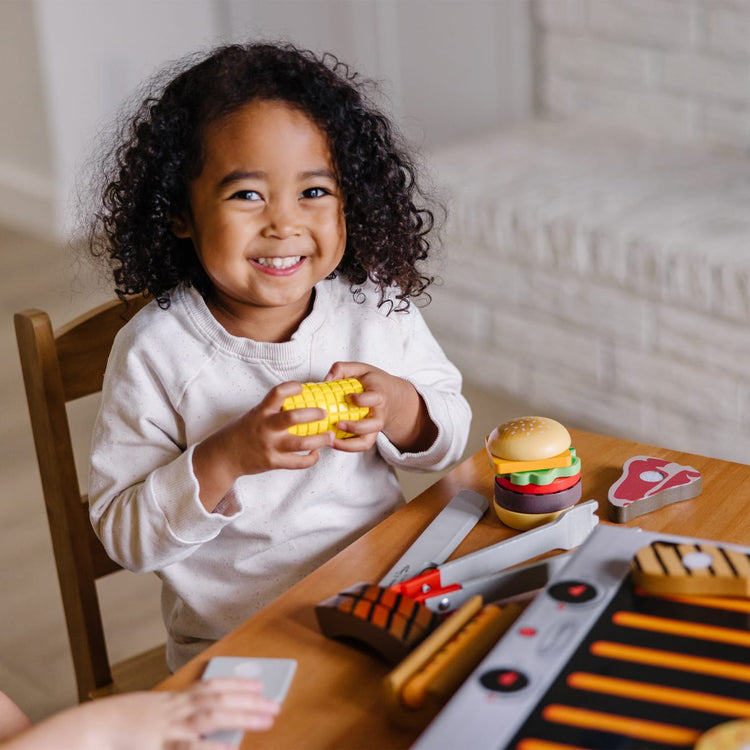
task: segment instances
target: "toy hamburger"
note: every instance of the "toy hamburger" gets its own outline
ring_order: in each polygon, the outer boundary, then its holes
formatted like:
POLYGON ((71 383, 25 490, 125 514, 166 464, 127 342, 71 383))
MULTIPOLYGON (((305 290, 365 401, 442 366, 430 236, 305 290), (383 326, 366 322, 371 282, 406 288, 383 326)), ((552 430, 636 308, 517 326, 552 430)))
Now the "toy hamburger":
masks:
POLYGON ((525 530, 553 520, 560 513, 576 504, 581 499, 581 462, 571 444, 570 434, 561 423, 546 417, 531 416, 513 419, 497 427, 488 437, 486 443, 487 452, 495 472, 494 508, 501 521, 511 528, 525 530))

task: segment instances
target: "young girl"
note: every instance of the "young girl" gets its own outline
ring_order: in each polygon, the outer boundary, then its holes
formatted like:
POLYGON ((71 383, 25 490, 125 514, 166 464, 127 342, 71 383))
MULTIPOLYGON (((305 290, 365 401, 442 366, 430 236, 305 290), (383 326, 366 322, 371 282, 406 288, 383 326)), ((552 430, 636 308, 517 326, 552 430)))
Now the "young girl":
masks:
POLYGON ((390 123, 361 94, 357 76, 329 55, 321 59, 287 45, 255 44, 220 48, 176 76, 163 91, 147 98, 119 149, 92 232, 95 253, 110 257, 118 294, 151 294, 155 299, 121 330, 110 357, 92 449, 90 487, 91 521, 112 558, 131 571, 156 571, 162 580, 169 663, 175 669, 236 626, 392 512, 404 501, 393 468, 441 469, 461 457, 471 418, 458 371, 445 357, 411 300, 422 295, 431 280, 419 267, 428 255, 432 213, 420 206, 412 161, 396 144, 390 123), (338 440, 331 432, 302 438, 289 432, 291 426, 323 418, 320 409, 281 410, 285 398, 300 392, 301 382, 358 378, 365 389, 350 402, 370 409, 366 419, 338 423, 354 436, 338 440))

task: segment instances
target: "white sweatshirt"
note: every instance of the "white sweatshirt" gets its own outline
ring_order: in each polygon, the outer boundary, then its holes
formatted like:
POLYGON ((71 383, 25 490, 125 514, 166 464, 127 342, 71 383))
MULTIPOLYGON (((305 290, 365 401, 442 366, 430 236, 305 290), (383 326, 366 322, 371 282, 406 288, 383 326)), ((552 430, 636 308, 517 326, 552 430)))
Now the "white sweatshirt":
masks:
POLYGON ((168 311, 151 302, 118 333, 107 367, 100 410, 93 436, 89 490, 92 523, 110 556, 127 570, 156 571, 162 580, 162 608, 168 633, 168 663, 174 670, 241 623, 404 503, 392 466, 423 470, 444 468, 461 457, 472 414, 461 392, 461 375, 446 358, 414 304, 407 313, 388 312, 388 305, 377 308, 378 292, 368 287, 365 303, 355 301, 348 282, 339 278, 317 284, 313 308, 288 343, 268 343, 232 336, 214 319, 200 295, 191 289, 177 288, 168 311), (375 447, 361 454, 324 449, 316 466, 302 470, 276 470, 240 477, 212 514, 199 501, 199 487, 191 465, 194 445, 260 402, 272 387, 284 381, 321 382, 335 361, 362 361, 413 382, 439 431, 434 444, 424 452, 402 454, 380 433, 375 447))

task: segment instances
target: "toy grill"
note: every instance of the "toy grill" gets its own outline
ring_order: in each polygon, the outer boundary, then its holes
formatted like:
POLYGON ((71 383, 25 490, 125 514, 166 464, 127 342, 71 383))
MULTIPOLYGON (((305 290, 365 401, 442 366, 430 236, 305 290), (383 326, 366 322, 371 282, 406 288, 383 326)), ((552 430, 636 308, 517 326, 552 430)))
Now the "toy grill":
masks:
MULTIPOLYGON (((750 598, 703 596, 652 596, 634 588, 630 571, 634 554, 656 540, 695 545, 699 540, 600 524, 572 559, 489 653, 418 740, 414 748, 515 748, 519 750, 565 750, 569 748, 690 748, 711 727, 740 718, 750 718, 750 598)), ((727 545, 747 556, 749 549, 727 545)))

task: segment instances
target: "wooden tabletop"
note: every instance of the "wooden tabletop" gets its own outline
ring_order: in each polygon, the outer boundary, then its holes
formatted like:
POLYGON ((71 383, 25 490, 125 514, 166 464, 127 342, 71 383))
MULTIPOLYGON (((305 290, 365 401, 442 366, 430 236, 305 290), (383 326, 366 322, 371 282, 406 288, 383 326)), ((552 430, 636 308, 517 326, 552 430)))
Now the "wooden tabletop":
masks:
MULTIPOLYGON (((246 734, 242 748, 306 749, 339 748, 390 750, 409 747, 419 734, 388 725, 380 686, 390 667, 373 656, 320 635, 314 611, 315 605, 358 582, 377 583, 442 508, 462 489, 476 490, 491 500, 493 491, 493 474, 483 448, 431 487, 161 684, 159 689, 179 688, 199 679, 207 661, 215 655, 296 658, 298 668, 276 725, 268 732, 246 734)), ((732 463, 579 431, 570 430, 574 446, 582 462, 582 500, 597 499, 600 504, 599 517, 605 521, 607 489, 621 476, 623 463, 635 454, 659 457, 694 467, 703 474, 703 492, 696 498, 674 504, 633 520, 625 525, 746 545, 750 544, 750 465, 732 463)), ((453 554, 458 557, 518 533, 500 524, 491 509, 453 554)))

